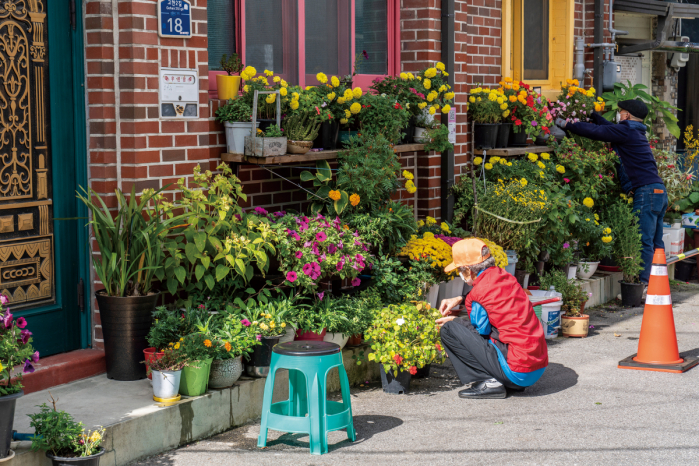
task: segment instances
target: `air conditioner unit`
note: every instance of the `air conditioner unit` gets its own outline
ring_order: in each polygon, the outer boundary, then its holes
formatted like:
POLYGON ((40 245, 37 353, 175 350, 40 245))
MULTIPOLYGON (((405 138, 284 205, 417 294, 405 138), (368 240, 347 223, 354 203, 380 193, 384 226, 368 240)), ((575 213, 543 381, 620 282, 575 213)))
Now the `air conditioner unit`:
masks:
MULTIPOLYGON (((689 53, 673 53, 670 59, 671 65, 673 68, 678 69, 685 66, 689 60, 689 53)), ((689 42, 689 37, 685 36, 677 37, 678 36, 671 38, 672 41, 681 42, 685 42, 685 43, 689 42)))

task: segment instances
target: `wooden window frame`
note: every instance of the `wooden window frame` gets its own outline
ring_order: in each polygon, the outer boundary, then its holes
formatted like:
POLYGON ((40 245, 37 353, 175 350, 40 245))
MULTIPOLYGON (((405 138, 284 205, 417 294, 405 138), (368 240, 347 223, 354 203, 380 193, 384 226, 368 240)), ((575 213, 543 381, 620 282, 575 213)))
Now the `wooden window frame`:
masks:
MULTIPOLYGON (((387 43, 388 53, 387 74, 383 75, 371 74, 357 74, 353 81, 354 87, 360 86, 365 91, 375 79, 399 74, 401 69, 400 54, 400 0, 386 0, 388 21, 387 28, 387 43)), ((302 87, 317 84, 315 77, 305 73, 305 0, 296 0, 298 19, 297 29, 298 33, 296 39, 298 49, 297 53, 298 61, 297 67, 299 79, 298 84, 287 78, 290 84, 297 84, 302 87)), ((236 50, 244 64, 245 62, 245 0, 235 0, 236 50)), ((354 66, 355 57, 357 52, 355 48, 355 0, 348 0, 350 8, 350 48, 349 52, 350 66, 350 73, 354 66)), ((209 70, 209 95, 211 99, 218 99, 216 75, 226 72, 209 70)), ((285 38, 285 42, 291 42, 291 38, 285 38)), ((282 15, 286 18, 290 15, 282 15)), ((346 54, 341 51, 341 55, 346 54)))

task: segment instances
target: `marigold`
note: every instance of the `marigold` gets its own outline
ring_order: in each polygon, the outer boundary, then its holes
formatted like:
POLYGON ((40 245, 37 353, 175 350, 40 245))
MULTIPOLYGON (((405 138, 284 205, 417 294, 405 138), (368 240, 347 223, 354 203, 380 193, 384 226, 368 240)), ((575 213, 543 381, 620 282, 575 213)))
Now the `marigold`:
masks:
POLYGON ((212 346, 212 342, 208 339, 205 339, 203 343, 205 347, 210 348, 212 346))
POLYGON ((354 96, 351 89, 346 89, 343 95, 344 100, 347 101, 351 100, 355 97, 354 96))
POLYGON ((361 103, 360 105, 357 101, 350 106, 350 110, 352 114, 356 114, 360 113, 361 109, 361 103))
POLYGON ((532 153, 531 153, 527 156, 530 161, 535 162, 538 160, 538 156, 536 154, 532 153))
POLYGON ((608 243, 611 242, 613 238, 610 236, 605 236, 601 238, 604 243, 608 243))
POLYGON ((281 81, 281 77, 277 76, 276 76, 273 78, 273 82, 278 83, 281 81))
POLYGON ((230 342, 226 341, 224 345, 225 350, 228 352, 230 352, 232 348, 230 342))
POLYGON ((509 110, 505 110, 502 114, 503 118, 505 118, 510 115, 510 110, 508 109, 509 110))
POLYGON ((285 96, 287 96, 288 92, 286 88, 282 87, 281 89, 280 87, 280 95, 284 97, 285 96))
POLYGON ((423 80, 423 84, 424 88, 429 90, 431 87, 431 80, 426 78, 423 80))
POLYGON ((326 97, 331 101, 336 98, 336 93, 334 92, 332 92, 326 95, 326 97))
POLYGON ((483 162, 483 158, 481 157, 475 157, 473 161, 474 165, 478 166, 479 165, 483 162))
POLYGON ((403 177, 408 180, 412 180, 414 179, 414 175, 410 172, 406 170, 405 169, 402 173, 403 177))
POLYGON ((565 174, 565 167, 561 165, 557 165, 556 167, 556 171, 561 174, 565 174))
POLYGON ((327 83, 328 79, 326 75, 323 73, 321 72, 316 75, 316 79, 321 83, 323 84, 327 83))
POLYGON ((422 110, 423 109, 427 106, 427 102, 422 102, 418 104, 418 108, 422 110))
POLYGON ((436 219, 432 217, 428 216, 427 215, 425 222, 426 220, 426 225, 428 226, 436 224, 436 219))
POLYGON ((491 170, 493 167, 494 166, 490 163, 486 163, 484 166, 486 170, 491 170))
POLYGON ((337 76, 332 76, 330 81, 331 81, 332 88, 333 87, 338 87, 340 84, 339 78, 335 77, 337 76))
POLYGON ((352 206, 356 206, 358 205, 360 201, 360 197, 359 195, 355 193, 356 194, 352 194, 349 199, 352 206))
POLYGON ((444 95, 444 99, 447 100, 451 100, 453 99, 455 95, 454 92, 448 92, 444 95))
POLYGON ((441 230, 447 233, 450 233, 450 229, 448 224, 446 222, 442 222, 440 225, 441 230))
POLYGON ((290 108, 293 110, 295 110, 299 108, 299 102, 296 100, 292 100, 290 104, 290 108))
POLYGON ((545 164, 543 162, 539 161, 540 162, 537 162, 538 167, 543 170, 544 168, 545 170, 545 164))
POLYGON ((426 78, 434 78, 437 74, 437 69, 435 68, 427 68, 429 69, 425 70, 424 75, 426 78))
POLYGON ((403 72, 402 71, 399 75, 400 78, 404 80, 408 80, 408 76, 407 73, 403 72))
POLYGON ((350 110, 346 109, 344 110, 345 116, 346 118, 350 118, 352 114, 351 114, 350 110))
POLYGON ((520 184, 523 186, 527 186, 528 182, 525 178, 523 178, 520 180, 520 184))
POLYGON ((540 155, 543 160, 549 160, 550 158, 550 154, 548 153, 541 153, 540 155))
POLYGON ((348 119, 346 118, 341 118, 340 121, 341 124, 346 124, 348 123, 348 119))
POLYGON ((359 87, 355 87, 352 91, 354 98, 360 98, 363 94, 363 92, 361 88, 359 87))
POLYGON ((447 104, 448 105, 444 105, 441 110, 443 114, 444 113, 449 113, 451 109, 451 106, 447 104))
POLYGON ((446 70, 445 69, 445 64, 441 62, 437 62, 435 66, 436 69, 442 71, 446 70))
POLYGON ((430 107, 429 112, 432 116, 433 115, 436 113, 436 109, 434 107, 430 107))
POLYGON ((608 227, 604 229, 603 232, 605 235, 609 235, 611 232, 612 231, 611 228, 608 227))
POLYGON ((591 208, 594 206, 594 202, 592 198, 588 197, 586 197, 583 201, 583 205, 584 205, 589 208, 591 208))
POLYGON ((276 98, 276 94, 271 94, 264 100, 269 104, 271 104, 275 102, 276 98))
POLYGON ((470 96, 472 97, 469 97, 469 101, 470 103, 474 103, 476 102, 476 98, 474 96, 470 96))
POLYGON ((180 343, 178 342, 174 345, 174 349, 176 350, 180 348, 180 343))
POLYGON ((340 200, 341 198, 341 194, 339 190, 331 190, 329 193, 329 197, 334 201, 340 200))
POLYGON ((271 76, 273 75, 273 71, 271 71, 266 69, 265 68, 264 73, 267 76, 271 76))

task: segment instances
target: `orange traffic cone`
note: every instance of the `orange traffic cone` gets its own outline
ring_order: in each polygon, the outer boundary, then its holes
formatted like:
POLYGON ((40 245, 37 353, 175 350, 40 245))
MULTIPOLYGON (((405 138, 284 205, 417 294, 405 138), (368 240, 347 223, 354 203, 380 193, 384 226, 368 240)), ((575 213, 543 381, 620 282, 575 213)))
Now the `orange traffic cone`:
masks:
POLYGON ((679 354, 673 315, 669 280, 664 250, 656 249, 654 254, 643 317, 638 349, 638 353, 619 362, 618 368, 683 373, 699 363, 699 358, 692 357, 680 358, 679 354))

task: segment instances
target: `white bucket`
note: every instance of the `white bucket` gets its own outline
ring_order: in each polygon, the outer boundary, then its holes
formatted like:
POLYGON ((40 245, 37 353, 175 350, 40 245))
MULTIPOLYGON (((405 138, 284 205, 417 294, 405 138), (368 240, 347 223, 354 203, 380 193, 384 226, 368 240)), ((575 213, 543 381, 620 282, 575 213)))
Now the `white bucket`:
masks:
POLYGON ((682 253, 684 249, 685 232, 683 228, 669 228, 665 227, 663 230, 663 236, 665 247, 665 251, 666 255, 678 255, 682 253), (669 244, 665 239, 665 235, 669 235, 669 244))
MULTIPOLYGON (((244 152, 244 138, 250 135, 252 123, 250 122, 224 122, 224 128, 226 137, 227 151, 229 153, 238 154, 242 155, 244 152)), ((256 124, 256 127, 259 126, 259 120, 256 124)))
POLYGON ((508 260, 508 264, 505 268, 505 270, 509 273, 514 276, 515 275, 516 265, 518 262, 518 257, 517 253, 513 250, 508 250, 504 252, 506 252, 508 260))
POLYGON ((168 399, 176 397, 178 395, 179 391, 181 375, 181 371, 152 371, 153 393, 155 397, 162 399, 168 399))
MULTIPOLYGON (((548 339, 555 339, 558 335, 559 330, 561 326, 561 310, 562 302, 560 301, 541 305, 542 309, 540 321, 544 330, 545 338, 548 339)), ((531 296, 529 296, 530 301, 534 306, 538 302, 546 300, 555 297, 562 298, 562 294, 554 291, 544 290, 530 290, 531 296)))

